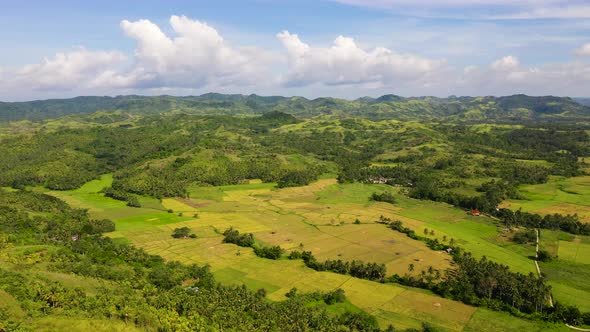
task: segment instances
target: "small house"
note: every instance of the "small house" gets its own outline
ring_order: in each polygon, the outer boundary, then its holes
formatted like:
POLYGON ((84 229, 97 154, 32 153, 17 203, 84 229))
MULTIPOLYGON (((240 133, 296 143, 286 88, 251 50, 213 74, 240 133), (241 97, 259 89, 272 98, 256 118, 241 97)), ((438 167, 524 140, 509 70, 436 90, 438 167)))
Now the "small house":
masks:
POLYGON ((478 209, 473 209, 471 212, 472 215, 475 216, 480 216, 480 213, 478 209))

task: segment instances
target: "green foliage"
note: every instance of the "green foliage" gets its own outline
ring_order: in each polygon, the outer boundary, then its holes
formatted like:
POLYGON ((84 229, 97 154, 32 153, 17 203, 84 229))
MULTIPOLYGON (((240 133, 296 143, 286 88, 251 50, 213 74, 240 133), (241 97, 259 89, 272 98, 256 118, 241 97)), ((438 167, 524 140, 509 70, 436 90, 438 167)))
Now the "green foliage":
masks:
POLYGON ((104 189, 104 195, 118 200, 125 201, 127 202, 127 206, 134 207, 141 207, 139 200, 135 195, 127 193, 121 190, 117 190, 112 188, 113 187, 109 187, 104 189))
POLYGON ((288 258, 291 259, 303 259, 306 266, 317 271, 329 271, 341 274, 347 274, 362 279, 366 279, 376 281, 383 280, 386 275, 386 268, 384 264, 370 263, 365 263, 359 260, 355 260, 348 262, 340 260, 327 260, 320 263, 310 251, 305 251, 301 252, 297 251, 292 251, 288 258))
POLYGON ((188 227, 184 227, 180 228, 176 228, 173 230, 172 237, 175 238, 187 238, 189 237, 191 233, 191 229, 188 227))
POLYGON ((254 247, 254 238, 253 234, 249 233, 245 234, 240 234, 238 230, 231 227, 223 232, 224 237, 223 242, 226 243, 232 243, 242 247, 254 247))
POLYGON ((563 231, 574 234, 590 235, 590 224, 582 222, 579 220, 577 215, 550 214, 543 216, 534 213, 524 212, 520 210, 514 211, 504 208, 494 211, 494 215, 502 220, 505 225, 509 227, 518 226, 523 226, 531 228, 543 228, 563 231))
POLYGON ((260 257, 270 259, 276 260, 280 258, 284 252, 284 248, 283 250, 280 246, 255 246, 254 249, 255 254, 260 257))
POLYGON ((311 170, 296 170, 288 171, 279 178, 277 182, 277 187, 280 188, 290 187, 301 186, 307 185, 318 176, 317 171, 311 170))
POLYGON ((223 243, 232 243, 242 247, 250 247, 254 249, 254 252, 258 257, 276 260, 280 258, 285 251, 279 246, 264 246, 256 245, 253 234, 249 233, 245 234, 240 234, 238 230, 231 227, 223 232, 224 238, 223 243))
POLYGON ((514 234, 512 238, 513 241, 520 244, 532 243, 536 242, 536 231, 533 229, 524 229, 526 230, 519 231, 514 234))
POLYGON ((341 288, 337 288, 336 290, 326 293, 323 297, 325 303, 329 305, 331 305, 337 303, 341 303, 345 301, 346 299, 345 292, 341 288))
POLYGON ((385 191, 387 192, 379 193, 373 193, 370 198, 370 200, 376 201, 385 202, 392 204, 395 204, 396 202, 395 198, 391 192, 385 191))
POLYGON ((551 261, 552 258, 549 252, 545 250, 539 250, 538 252, 537 259, 542 262, 547 262, 551 261))

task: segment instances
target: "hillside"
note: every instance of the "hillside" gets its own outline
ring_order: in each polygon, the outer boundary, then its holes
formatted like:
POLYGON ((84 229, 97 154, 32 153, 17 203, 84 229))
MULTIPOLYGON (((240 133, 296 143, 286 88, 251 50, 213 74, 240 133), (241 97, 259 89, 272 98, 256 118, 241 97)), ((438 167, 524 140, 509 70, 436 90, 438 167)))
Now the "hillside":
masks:
POLYGON ((10 121, 27 120, 37 121, 72 114, 86 114, 102 111, 110 112, 121 111, 129 113, 154 114, 165 112, 178 112, 194 114, 238 114, 242 115, 259 114, 271 111, 279 111, 303 117, 310 117, 320 115, 355 116, 375 120, 387 119, 433 121, 488 122, 498 122, 579 121, 587 121, 590 117, 590 107, 584 106, 570 98, 546 96, 538 97, 519 95, 500 97, 451 97, 447 98, 427 97, 406 98, 393 95, 385 95, 378 98, 365 97, 351 101, 334 98, 319 98, 311 100, 301 97, 282 97, 278 96, 266 97, 255 95, 229 95, 209 93, 199 96, 176 97, 170 96, 136 96, 98 97, 94 96, 24 102, 0 103, 0 121, 10 121))

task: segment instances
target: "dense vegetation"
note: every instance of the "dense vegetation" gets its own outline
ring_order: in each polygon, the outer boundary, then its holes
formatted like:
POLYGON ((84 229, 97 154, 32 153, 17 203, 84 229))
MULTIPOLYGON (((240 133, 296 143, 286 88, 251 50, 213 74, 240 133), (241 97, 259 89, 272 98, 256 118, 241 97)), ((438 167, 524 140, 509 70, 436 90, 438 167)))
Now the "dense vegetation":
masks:
POLYGON ((223 232, 224 237, 223 242, 226 243, 232 243, 242 247, 250 247, 254 249, 254 252, 258 257, 276 260, 280 258, 283 254, 286 251, 279 246, 266 246, 256 243, 253 234, 249 233, 245 234, 240 234, 239 231, 231 227, 223 232))
POLYGON ((384 264, 370 263, 354 260, 350 262, 346 262, 341 260, 327 260, 323 262, 319 262, 310 251, 305 251, 301 252, 297 251, 292 251, 289 256, 289 259, 303 259, 306 266, 317 271, 329 271, 341 274, 345 274, 362 279, 377 281, 380 281, 384 279, 386 275, 386 269, 384 264))

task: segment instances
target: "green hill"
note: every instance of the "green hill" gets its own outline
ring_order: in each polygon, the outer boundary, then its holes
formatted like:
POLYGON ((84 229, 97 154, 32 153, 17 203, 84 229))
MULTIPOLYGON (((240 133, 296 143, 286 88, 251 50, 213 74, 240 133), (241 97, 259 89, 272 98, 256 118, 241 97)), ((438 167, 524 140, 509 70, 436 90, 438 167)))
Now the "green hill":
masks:
POLYGON ((239 114, 243 115, 260 114, 271 111, 279 111, 303 117, 322 115, 356 116, 375 120, 386 119, 436 121, 485 122, 512 122, 567 121, 571 122, 590 119, 590 107, 585 106, 570 98, 549 96, 537 97, 522 95, 499 97, 450 97, 446 98, 428 97, 418 97, 406 98, 394 95, 385 95, 378 98, 363 97, 352 101, 341 99, 324 97, 311 100, 301 97, 262 96, 250 95, 208 93, 200 96, 177 97, 171 96, 138 96, 134 95, 111 97, 87 96, 68 99, 57 99, 22 102, 0 103, 0 121, 10 121, 27 120, 37 121, 72 114, 86 114, 101 111, 111 112, 120 111, 132 113, 153 114, 174 111, 193 114, 239 114))

